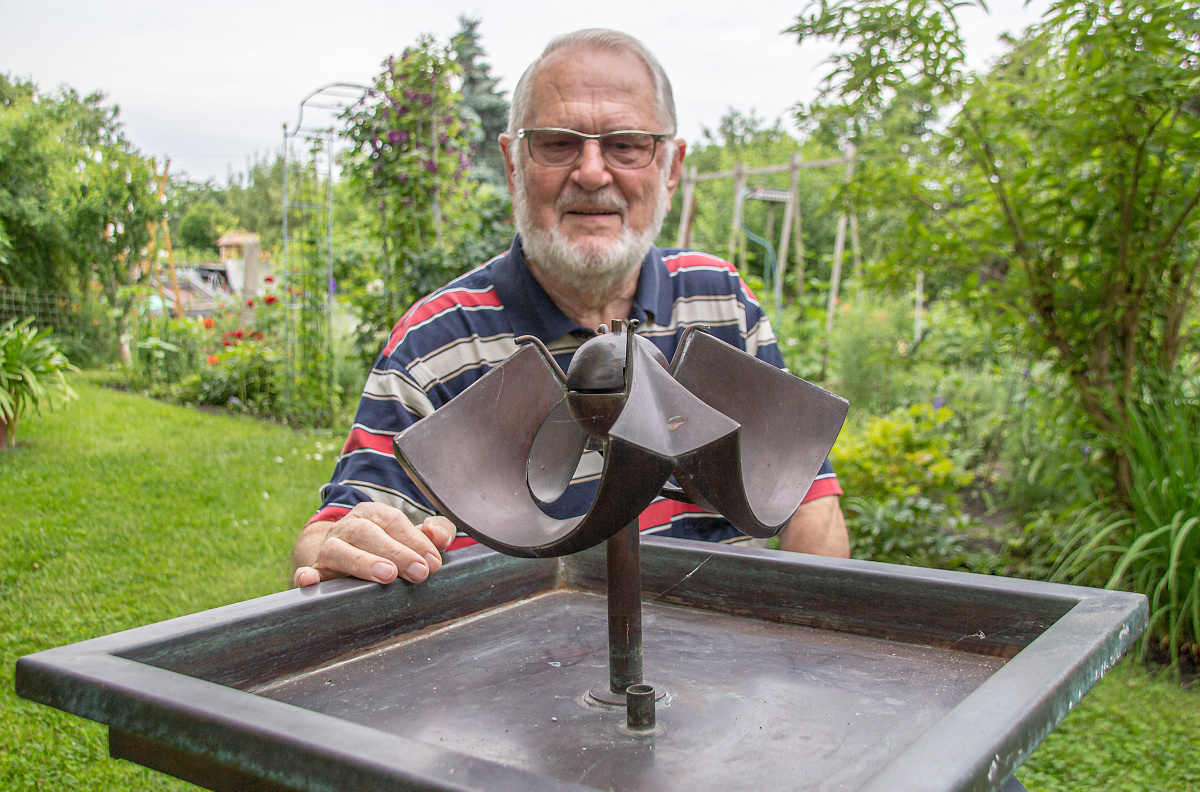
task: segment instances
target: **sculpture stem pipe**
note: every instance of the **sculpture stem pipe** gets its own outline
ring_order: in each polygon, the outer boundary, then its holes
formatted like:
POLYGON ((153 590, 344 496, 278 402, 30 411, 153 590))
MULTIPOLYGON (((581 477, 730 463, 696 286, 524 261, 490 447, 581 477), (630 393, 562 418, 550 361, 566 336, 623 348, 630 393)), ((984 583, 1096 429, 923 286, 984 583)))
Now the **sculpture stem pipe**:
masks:
POLYGON ((607 597, 608 611, 610 691, 615 694, 624 694, 629 686, 643 683, 639 524, 637 518, 607 540, 607 597))

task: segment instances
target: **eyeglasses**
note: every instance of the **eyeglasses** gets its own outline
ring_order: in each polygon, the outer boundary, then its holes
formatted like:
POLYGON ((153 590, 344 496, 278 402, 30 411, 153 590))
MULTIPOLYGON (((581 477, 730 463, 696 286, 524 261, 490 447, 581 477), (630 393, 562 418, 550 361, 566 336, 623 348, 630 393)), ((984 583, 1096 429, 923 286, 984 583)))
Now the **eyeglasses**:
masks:
POLYGON ((534 129, 519 129, 516 136, 526 140, 529 153, 534 162, 547 167, 566 167, 575 165, 581 159, 586 140, 598 140, 604 161, 610 166, 619 169, 638 169, 646 167, 654 160, 659 142, 666 139, 669 135, 633 130, 624 130, 595 135, 562 128, 538 128, 534 129))

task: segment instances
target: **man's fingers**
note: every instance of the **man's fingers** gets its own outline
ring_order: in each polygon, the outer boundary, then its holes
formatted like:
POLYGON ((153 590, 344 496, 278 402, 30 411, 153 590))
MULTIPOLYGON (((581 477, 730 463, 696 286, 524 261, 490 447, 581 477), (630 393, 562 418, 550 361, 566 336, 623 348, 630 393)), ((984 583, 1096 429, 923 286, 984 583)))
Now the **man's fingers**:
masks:
POLYGON ((330 537, 322 545, 318 561, 318 567, 334 571, 361 579, 381 583, 389 583, 396 579, 398 570, 403 570, 402 575, 412 582, 421 582, 429 573, 424 564, 414 558, 400 564, 336 537, 330 537))
MULTIPOLYGON (((404 513, 397 509, 380 504, 359 504, 347 518, 358 516, 378 526, 393 540, 399 545, 412 550, 423 561, 429 572, 436 572, 442 564, 439 548, 427 533, 420 528, 414 526, 404 513)), ((348 539, 353 545, 371 549, 355 540, 348 539)), ((398 561, 397 568, 406 569, 398 561)), ((375 550, 381 555, 388 556, 388 554, 375 550)), ((402 570, 401 576, 408 578, 402 570)))
POLYGON ((317 570, 311 567, 299 567, 294 572, 292 580, 292 586, 299 588, 314 585, 321 582, 321 575, 317 570))
POLYGON ((441 566, 440 556, 426 537, 410 525, 406 531, 396 531, 401 534, 399 540, 379 525, 365 518, 348 515, 335 525, 320 549, 317 567, 322 567, 363 579, 387 584, 398 576, 416 584, 422 581, 441 566))
POLYGON ((438 550, 444 552, 453 541, 457 533, 452 523, 445 517, 437 515, 425 519, 420 527, 421 532, 431 540, 438 550))

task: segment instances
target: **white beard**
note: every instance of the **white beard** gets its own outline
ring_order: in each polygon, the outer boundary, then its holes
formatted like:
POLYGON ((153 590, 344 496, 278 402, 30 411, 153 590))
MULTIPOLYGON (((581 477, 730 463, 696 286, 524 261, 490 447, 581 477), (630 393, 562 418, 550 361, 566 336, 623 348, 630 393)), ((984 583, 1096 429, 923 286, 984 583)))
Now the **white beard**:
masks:
POLYGON ((565 237, 556 222, 548 229, 535 226, 529 208, 522 162, 516 162, 513 197, 514 222, 521 237, 523 253, 527 259, 570 288, 598 295, 610 295, 640 266, 658 234, 670 206, 668 188, 669 168, 662 168, 653 216, 645 229, 637 234, 624 223, 629 204, 614 186, 594 192, 585 192, 569 184, 555 202, 558 213, 573 204, 582 203, 619 211, 623 224, 620 236, 611 243, 572 242, 565 237))

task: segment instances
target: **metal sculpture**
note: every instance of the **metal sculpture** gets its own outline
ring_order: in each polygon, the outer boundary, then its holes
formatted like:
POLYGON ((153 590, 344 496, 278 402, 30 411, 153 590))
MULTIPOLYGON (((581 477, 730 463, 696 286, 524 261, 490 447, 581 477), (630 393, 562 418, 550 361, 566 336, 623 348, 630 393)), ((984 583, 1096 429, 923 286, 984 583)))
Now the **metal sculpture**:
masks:
POLYGON ((848 402, 693 328, 686 330, 670 365, 655 345, 633 333, 637 322, 616 323, 579 347, 565 375, 541 342, 529 336, 518 339, 526 345, 445 406, 394 438, 399 463, 440 512, 478 541, 506 554, 524 557, 552 557, 578 552, 608 539, 632 522, 659 494, 723 514, 737 529, 753 537, 772 537, 787 523, 807 492, 841 429, 848 402), (605 459, 596 497, 584 516, 556 519, 540 508, 562 496, 586 447, 598 448, 605 459), (679 487, 667 484, 673 474, 679 487))

